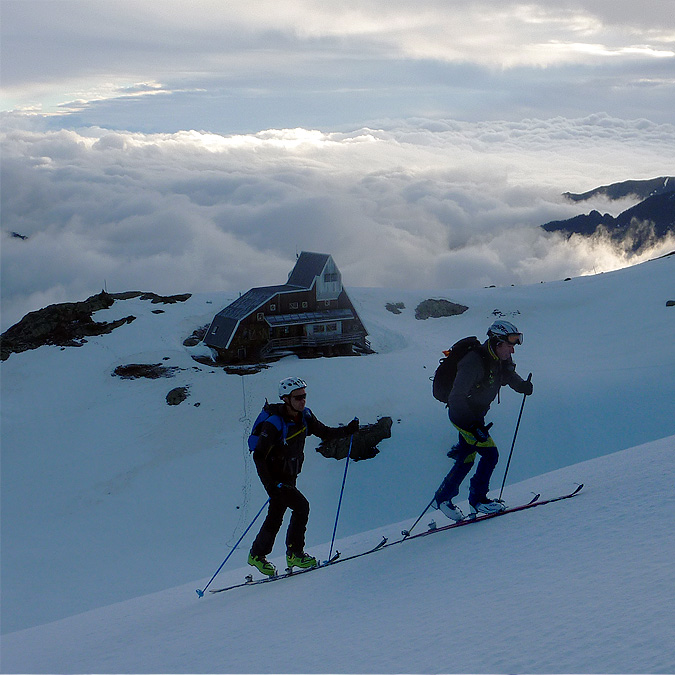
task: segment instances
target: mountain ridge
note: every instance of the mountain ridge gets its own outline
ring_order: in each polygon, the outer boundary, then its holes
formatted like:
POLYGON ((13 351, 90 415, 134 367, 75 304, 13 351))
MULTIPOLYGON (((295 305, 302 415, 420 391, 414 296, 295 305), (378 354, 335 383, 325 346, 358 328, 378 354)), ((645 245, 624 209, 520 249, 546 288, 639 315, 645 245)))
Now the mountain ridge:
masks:
POLYGON ((616 200, 631 196, 644 200, 648 197, 658 194, 675 191, 675 177, 669 176, 662 176, 657 178, 642 180, 629 180, 613 183, 608 185, 600 186, 583 193, 564 192, 563 196, 572 201, 584 201, 596 196, 605 196, 612 200, 616 200))
MULTIPOLYGON (((614 200, 631 195, 636 196, 650 193, 638 203, 615 216, 595 210, 563 220, 549 221, 541 226, 546 232, 560 232, 569 237, 576 234, 588 238, 596 236, 606 236, 630 255, 639 254, 649 247, 675 234, 675 180, 666 177, 647 181, 627 181, 597 188, 581 195, 573 196, 575 202, 603 194, 614 200)), ((569 197, 570 193, 563 193, 569 197)))

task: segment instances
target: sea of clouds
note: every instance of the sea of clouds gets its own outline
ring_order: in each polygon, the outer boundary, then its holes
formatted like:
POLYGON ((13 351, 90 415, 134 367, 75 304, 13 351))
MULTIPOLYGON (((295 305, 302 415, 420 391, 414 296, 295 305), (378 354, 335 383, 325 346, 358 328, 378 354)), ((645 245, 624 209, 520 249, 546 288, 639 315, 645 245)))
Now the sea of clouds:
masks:
POLYGON ((283 283, 299 250, 332 253, 348 286, 380 286, 436 289, 531 283, 615 269, 672 250, 674 241, 663 242, 634 258, 604 239, 567 238, 542 231, 540 224, 596 209, 616 215, 635 201, 571 203, 562 197, 563 191, 580 192, 613 182, 672 174, 675 151, 675 126, 640 120, 627 121, 600 114, 585 118, 478 123, 427 119, 381 120, 376 127, 330 133, 305 129, 272 129, 244 135, 226 135, 197 131, 150 134, 90 127, 78 129, 55 128, 48 117, 6 112, 2 118, 2 331, 20 319, 25 313, 55 302, 80 300, 99 291, 149 290, 164 294, 214 290, 247 290, 250 286, 283 283))

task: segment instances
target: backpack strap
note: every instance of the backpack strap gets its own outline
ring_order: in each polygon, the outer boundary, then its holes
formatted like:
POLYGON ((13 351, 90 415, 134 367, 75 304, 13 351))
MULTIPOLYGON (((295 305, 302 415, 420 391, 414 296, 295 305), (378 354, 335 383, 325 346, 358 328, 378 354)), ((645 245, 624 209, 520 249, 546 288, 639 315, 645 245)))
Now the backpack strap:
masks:
POLYGON ((308 408, 303 409, 302 418, 304 426, 289 436, 287 435, 289 426, 285 419, 277 413, 271 412, 266 401, 265 405, 254 422, 248 443, 250 452, 254 450, 257 444, 259 426, 264 422, 270 422, 281 434, 282 443, 286 445, 288 440, 300 434, 308 429, 308 420, 312 415, 312 411, 308 408))
POLYGON ((299 435, 304 431, 308 431, 308 420, 312 414, 310 408, 304 408, 302 415, 302 419, 304 426, 289 436, 287 436, 288 429, 288 425, 283 419, 282 421, 284 428, 282 432, 282 439, 285 445, 287 441, 299 435))
POLYGON ((477 352, 481 359, 484 370, 484 374, 483 377, 477 386, 481 387, 486 384, 489 378, 491 367, 491 360, 492 358, 488 350, 481 344, 477 345, 473 351, 477 352))

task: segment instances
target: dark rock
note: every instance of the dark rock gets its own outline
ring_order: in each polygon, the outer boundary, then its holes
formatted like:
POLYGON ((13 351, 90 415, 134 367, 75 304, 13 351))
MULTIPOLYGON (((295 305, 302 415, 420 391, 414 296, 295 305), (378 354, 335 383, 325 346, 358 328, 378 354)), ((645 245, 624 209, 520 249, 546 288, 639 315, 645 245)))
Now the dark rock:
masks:
POLYGON ((468 310, 468 307, 442 299, 427 299, 419 304, 415 311, 415 318, 419 320, 425 320, 429 318, 436 318, 459 315, 468 310))
POLYGON ((177 371, 182 369, 175 366, 164 366, 160 364, 129 364, 116 367, 112 374, 123 379, 133 379, 140 378, 157 379, 163 377, 174 377, 177 371))
POLYGON ((385 303, 385 309, 395 314, 402 314, 401 310, 405 309, 405 305, 401 302, 395 303, 385 303))
POLYGON ((166 396, 166 400, 168 405, 178 405, 184 401, 185 401, 189 394, 188 391, 188 387, 177 387, 168 392, 166 396))
POLYGON ((255 374, 265 369, 269 368, 269 366, 264 364, 254 364, 247 366, 225 366, 224 371, 228 374, 238 375, 242 376, 255 374))
POLYGON ((168 296, 162 296, 151 292, 131 291, 113 294, 112 295, 113 299, 125 300, 135 298, 139 298, 143 300, 149 300, 154 304, 160 303, 167 304, 173 304, 177 302, 182 302, 186 301, 191 297, 190 293, 168 296))
POLYGON ((131 315, 113 322, 95 322, 92 317, 93 312, 109 308, 117 300, 124 300, 138 297, 156 303, 169 304, 186 301, 192 294, 165 296, 138 291, 134 291, 112 294, 103 291, 81 302, 53 304, 45 308, 28 313, 22 320, 7 330, 1 337, 0 359, 5 360, 13 353, 18 353, 45 345, 70 346, 82 346, 85 337, 106 334, 121 326, 132 322, 137 317, 131 315))
POLYGON ((187 347, 195 346, 201 342, 206 334, 209 327, 208 323, 207 325, 201 327, 194 330, 191 336, 190 336, 183 341, 183 345, 187 347))
POLYGON ((105 291, 82 302, 55 304, 29 313, 19 322, 2 334, 1 359, 5 360, 13 353, 17 353, 47 345, 70 346, 81 346, 83 338, 109 333, 116 328, 132 322, 136 317, 130 316, 111 322, 95 322, 92 318, 92 313, 110 307, 114 301, 114 297, 105 291))

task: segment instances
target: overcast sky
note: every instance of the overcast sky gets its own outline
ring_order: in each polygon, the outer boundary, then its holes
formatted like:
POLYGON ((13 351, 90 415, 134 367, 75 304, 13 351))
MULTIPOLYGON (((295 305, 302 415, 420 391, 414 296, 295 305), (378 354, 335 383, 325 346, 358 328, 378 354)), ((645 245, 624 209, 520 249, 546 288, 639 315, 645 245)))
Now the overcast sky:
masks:
POLYGON ((536 0, 529 2, 458 0, 363 0, 326 2, 318 0, 161 0, 2 0, 2 61, 3 109, 29 107, 49 112, 60 110, 82 123, 145 131, 207 130, 222 133, 253 132, 272 127, 307 127, 336 130, 386 118, 440 117, 468 120, 580 117, 601 111, 620 118, 644 117, 656 122, 670 122, 675 104, 675 0, 536 0))
MULTIPOLYGON (((333 253, 348 285, 451 287, 493 283, 526 283, 609 269, 627 263, 624 255, 604 242, 566 242, 540 231, 538 224, 580 212, 560 197, 561 191, 583 191, 615 181, 675 174, 675 0, 538 0, 527 3, 464 0, 250 1, 1 0, 2 158, 2 329, 30 310, 51 302, 82 299, 107 283, 110 291, 134 287, 161 292, 246 289, 253 284, 283 282, 298 249, 333 253)), ((619 205, 595 204, 602 210, 620 210, 619 205)))

